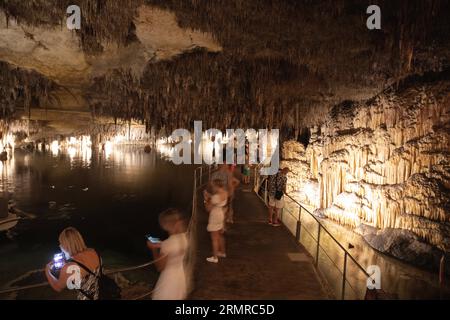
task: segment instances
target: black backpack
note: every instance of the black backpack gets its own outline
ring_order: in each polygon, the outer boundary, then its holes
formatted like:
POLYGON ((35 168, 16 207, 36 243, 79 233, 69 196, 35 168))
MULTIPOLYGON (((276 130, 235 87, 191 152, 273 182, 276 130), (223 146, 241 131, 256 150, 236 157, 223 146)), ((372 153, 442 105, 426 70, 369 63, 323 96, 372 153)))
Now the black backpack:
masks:
MULTIPOLYGON (((75 260, 71 259, 68 261, 74 262, 85 270, 90 274, 96 277, 98 282, 98 286, 99 292, 98 300, 119 300, 121 297, 121 289, 113 279, 105 275, 103 272, 102 260, 99 255, 100 267, 100 271, 99 275, 97 275, 91 271, 91 270, 81 263, 75 260)), ((89 299, 94 300, 93 296, 81 289, 78 289, 81 293, 89 299)))
POLYGON ((284 192, 283 190, 279 190, 278 187, 278 183, 277 185, 279 175, 279 171, 274 178, 275 180, 276 189, 275 194, 275 199, 277 200, 281 200, 282 196, 283 198, 284 192))

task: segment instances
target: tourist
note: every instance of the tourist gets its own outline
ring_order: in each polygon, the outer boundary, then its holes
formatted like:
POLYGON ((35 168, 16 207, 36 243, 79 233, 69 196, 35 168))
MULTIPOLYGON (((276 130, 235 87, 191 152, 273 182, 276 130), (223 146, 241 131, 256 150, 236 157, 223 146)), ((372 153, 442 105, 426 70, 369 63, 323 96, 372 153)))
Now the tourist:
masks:
POLYGON ((218 170, 211 175, 211 181, 217 180, 221 180, 227 192, 229 197, 227 201, 228 205, 226 213, 226 222, 230 223, 234 223, 233 214, 233 204, 235 189, 239 184, 239 180, 235 178, 233 172, 233 168, 226 164, 221 164, 218 170))
POLYGON ((186 221, 182 213, 176 209, 168 209, 161 213, 159 217, 160 226, 170 235, 167 239, 161 242, 157 242, 147 241, 147 246, 152 252, 156 267, 161 273, 155 287, 152 297, 153 300, 182 300, 187 298, 187 279, 184 266, 184 259, 188 249, 188 240, 186 232, 186 221))
POLYGON ((5 147, 4 149, 0 154, 0 161, 7 161, 8 157, 8 154, 5 147))
POLYGON ((246 185, 250 184, 251 170, 251 169, 250 165, 246 163, 243 167, 243 183, 246 185))
POLYGON ((250 182, 251 168, 249 162, 249 157, 247 153, 246 157, 245 162, 242 166, 242 176, 243 184, 248 185, 250 182))
POLYGON ((229 172, 227 164, 220 164, 218 170, 212 173, 211 177, 211 181, 217 180, 221 180, 227 191, 228 191, 230 183, 230 172, 229 172))
POLYGON ((78 265, 79 267, 81 280, 77 296, 77 300, 97 300, 99 295, 98 277, 101 265, 100 258, 94 249, 87 248, 81 234, 74 227, 68 227, 62 231, 59 237, 59 244, 66 262, 59 271, 55 273, 55 261, 48 263, 45 269, 45 274, 50 285, 55 291, 60 292, 67 287, 69 278, 75 273, 68 267, 78 265))
POLYGON ((238 186, 240 182, 234 175, 236 165, 229 165, 228 168, 229 177, 228 182, 229 180, 228 196, 229 194, 228 201, 228 205, 226 215, 226 222, 232 224, 234 223, 234 211, 233 206, 235 194, 235 191, 238 186))
POLYGON ((268 205, 269 218, 268 223, 273 226, 281 226, 280 213, 284 206, 284 195, 286 194, 287 176, 286 176, 289 171, 288 167, 281 169, 276 174, 269 177, 268 184, 269 206, 268 205))
POLYGON ((224 228, 225 222, 225 214, 228 197, 228 193, 222 180, 217 179, 212 181, 212 193, 205 201, 205 205, 209 214, 207 230, 210 233, 212 246, 213 256, 207 258, 207 262, 218 263, 219 257, 224 258, 226 257, 225 248, 224 228))

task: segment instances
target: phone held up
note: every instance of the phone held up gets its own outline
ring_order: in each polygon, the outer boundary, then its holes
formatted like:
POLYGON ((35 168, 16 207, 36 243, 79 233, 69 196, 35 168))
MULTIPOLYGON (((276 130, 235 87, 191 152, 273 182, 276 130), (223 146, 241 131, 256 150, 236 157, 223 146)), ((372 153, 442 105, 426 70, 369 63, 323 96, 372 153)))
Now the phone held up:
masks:
POLYGON ((53 260, 53 264, 51 269, 51 273, 56 277, 59 277, 60 271, 64 265, 66 261, 63 253, 58 253, 54 255, 53 260))
POLYGON ((154 237, 151 236, 151 235, 147 235, 145 236, 147 240, 154 244, 159 243, 161 242, 160 238, 154 237))

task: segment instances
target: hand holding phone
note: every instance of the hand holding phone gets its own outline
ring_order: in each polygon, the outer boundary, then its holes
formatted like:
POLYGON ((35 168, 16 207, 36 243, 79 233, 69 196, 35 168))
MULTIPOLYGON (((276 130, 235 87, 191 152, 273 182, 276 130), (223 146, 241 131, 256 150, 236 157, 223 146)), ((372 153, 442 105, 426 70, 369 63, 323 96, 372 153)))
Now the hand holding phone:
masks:
POLYGON ((53 260, 53 267, 55 270, 59 270, 60 269, 64 266, 65 262, 64 255, 63 253, 57 253, 59 254, 55 254, 53 260))
POLYGON ((61 269, 62 269, 65 264, 66 263, 65 258, 63 253, 57 253, 59 254, 55 254, 52 261, 48 264, 49 270, 52 275, 57 278, 59 278, 61 269))
POLYGON ((156 237, 152 237, 151 235, 146 235, 147 240, 154 244, 160 243, 161 241, 160 239, 156 237))

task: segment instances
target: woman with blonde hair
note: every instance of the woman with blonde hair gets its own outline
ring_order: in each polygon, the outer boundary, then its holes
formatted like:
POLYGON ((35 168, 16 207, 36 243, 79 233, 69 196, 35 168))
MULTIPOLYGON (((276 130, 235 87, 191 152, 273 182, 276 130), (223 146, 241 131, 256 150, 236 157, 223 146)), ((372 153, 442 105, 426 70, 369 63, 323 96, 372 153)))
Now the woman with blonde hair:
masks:
POLYGON ((64 264, 59 273, 59 277, 55 276, 52 271, 55 263, 52 261, 46 265, 45 274, 50 285, 55 291, 60 292, 68 286, 68 282, 74 280, 73 287, 78 290, 77 300, 97 300, 99 295, 99 289, 98 280, 100 272, 101 264, 100 258, 94 249, 87 248, 82 236, 74 227, 68 227, 62 231, 59 237, 59 245, 67 263, 64 264), (73 266, 78 266, 80 271, 80 279, 79 288, 76 288, 76 279, 73 278, 74 270, 73 266))

